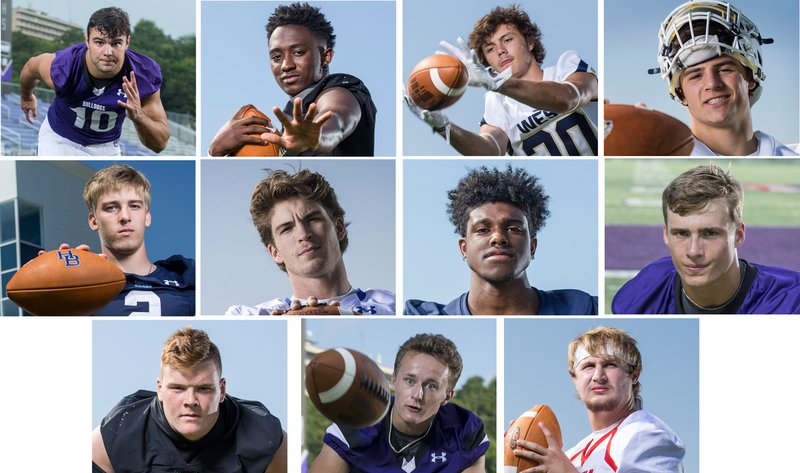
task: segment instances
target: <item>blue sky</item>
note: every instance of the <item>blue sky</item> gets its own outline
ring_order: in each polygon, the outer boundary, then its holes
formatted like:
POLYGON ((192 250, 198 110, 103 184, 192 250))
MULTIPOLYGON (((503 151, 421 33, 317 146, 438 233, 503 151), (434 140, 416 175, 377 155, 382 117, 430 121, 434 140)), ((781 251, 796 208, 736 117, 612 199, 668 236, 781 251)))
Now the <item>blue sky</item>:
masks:
POLYGON ((218 346, 222 357, 223 377, 227 379, 227 389, 229 394, 237 398, 261 401, 280 420, 285 431, 287 419, 287 383, 274 381, 287 379, 287 326, 284 320, 237 321, 161 320, 128 321, 98 320, 92 322, 92 427, 96 426, 114 405, 123 397, 140 389, 155 390, 156 379, 159 375, 161 350, 166 339, 175 331, 187 325, 206 331, 212 342, 218 346))
POLYGON ((419 333, 436 333, 444 335, 455 343, 463 360, 462 375, 455 389, 459 389, 467 379, 473 376, 480 376, 487 382, 496 376, 496 321, 492 319, 449 319, 427 320, 418 318, 402 320, 398 319, 370 320, 359 319, 337 320, 326 318, 305 319, 304 328, 308 340, 323 348, 348 347, 366 354, 383 366, 393 367, 396 352, 407 339, 419 333))
POLYGON ((609 326, 624 330, 637 340, 643 363, 641 380, 644 408, 666 422, 686 444, 685 473, 697 473, 699 457, 699 332, 698 321, 689 319, 552 319, 521 319, 509 318, 505 320, 504 342, 505 383, 504 426, 512 419, 537 404, 547 404, 552 408, 560 424, 565 449, 570 448, 591 432, 585 407, 576 395, 574 386, 567 370, 567 346, 573 339, 590 329, 599 326, 609 326))
MULTIPOLYGON (((283 108, 289 98, 278 86, 269 68, 267 39, 264 26, 276 6, 290 2, 240 1, 202 1, 201 5, 202 35, 201 58, 202 62, 200 103, 203 116, 201 131, 201 154, 205 155, 209 144, 218 129, 244 104, 250 103, 275 120, 271 111, 274 105, 283 108)), ((321 9, 333 26, 336 37, 334 55, 330 68, 330 73, 349 73, 361 79, 370 91, 377 108, 375 148, 375 156, 395 156, 395 150, 395 31, 395 2, 336 1, 332 2, 309 2, 321 9)))
MULTIPOLYGON (((651 108, 671 115, 688 123, 689 113, 669 97, 666 81, 659 75, 649 75, 645 70, 659 66, 656 56, 658 42, 657 36, 661 22, 680 2, 657 2, 630 0, 606 0, 605 5, 605 95, 612 103, 634 103, 641 100, 651 108)), ((738 0, 732 3, 757 25, 763 37, 775 39, 775 43, 762 46, 764 69, 767 75, 762 96, 752 109, 754 129, 765 131, 784 143, 797 143, 800 139, 798 104, 800 93, 800 82, 798 72, 800 62, 798 26, 798 1, 784 0, 766 2, 755 0, 738 0)))
POLYGON ((515 167, 522 167, 530 173, 539 177, 546 193, 550 196, 550 217, 539 235, 536 257, 528 269, 529 282, 536 287, 547 290, 566 288, 575 288, 597 295, 597 188, 597 160, 584 160, 404 160, 404 288, 404 299, 414 298, 447 303, 469 289, 469 269, 461 257, 457 244, 459 238, 446 213, 447 194, 469 170, 483 166, 504 168, 509 161, 515 167))
MULTIPOLYGON (((75 23, 84 29, 92 13, 99 9, 113 5, 125 9, 130 17, 132 27, 141 19, 147 19, 152 21, 168 35, 174 38, 195 33, 195 2, 191 0, 171 0, 168 8, 164 8, 164 3, 160 0, 116 0, 112 2, 97 0, 13 0, 13 7, 28 8, 46 13, 51 16, 75 23)), ((132 38, 132 47, 135 51, 135 38, 132 38)))
MULTIPOLYGON (((401 81, 405 84, 411 71, 417 62, 441 49, 439 42, 445 39, 454 45, 458 36, 467 39, 475 22, 497 5, 505 6, 512 2, 464 2, 457 0, 406 0, 404 4, 403 61, 401 81)), ((546 49, 545 66, 554 65, 560 55, 567 50, 577 50, 580 56, 594 68, 598 68, 597 16, 598 4, 595 0, 574 0, 570 2, 528 1, 518 2, 542 31, 542 41, 546 49)), ((439 136, 432 134, 430 127, 413 115, 403 104, 403 147, 405 155, 420 156, 451 156, 460 155, 439 136)), ((484 88, 470 87, 456 104, 443 111, 453 122, 468 130, 477 131, 484 111, 484 88)))
MULTIPOLYGON (((175 254, 180 254, 189 258, 195 258, 195 161, 185 161, 128 160, 124 161, 83 161, 96 170, 116 163, 127 164, 143 173, 151 183, 151 225, 146 231, 145 243, 149 258, 153 261, 167 258, 175 254)), ((92 251, 100 252, 99 241, 90 243, 92 251)))
POLYGON ((269 256, 250 219, 249 204, 254 187, 267 175, 264 169, 282 169, 291 172, 303 168, 322 173, 333 187, 345 212, 345 221, 350 223, 348 230, 350 244, 343 256, 350 281, 355 287, 395 290, 395 162, 391 160, 286 160, 216 159, 202 161, 202 290, 201 301, 203 314, 222 314, 232 304, 254 305, 276 297, 290 297, 291 290, 286 273, 282 272, 269 256))

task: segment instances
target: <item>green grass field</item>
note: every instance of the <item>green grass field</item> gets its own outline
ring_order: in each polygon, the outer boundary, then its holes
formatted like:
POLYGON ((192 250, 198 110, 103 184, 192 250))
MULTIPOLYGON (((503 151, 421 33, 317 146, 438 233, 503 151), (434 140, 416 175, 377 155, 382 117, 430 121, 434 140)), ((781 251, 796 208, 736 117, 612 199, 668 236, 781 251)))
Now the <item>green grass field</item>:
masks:
MULTIPOLYGON (((681 173, 695 166, 708 163, 708 161, 696 159, 605 159, 605 224, 644 224, 661 225, 663 221, 660 205, 661 193, 671 180, 681 173)), ((745 186, 744 222, 750 226, 800 226, 800 160, 762 159, 718 159, 713 163, 725 169, 731 164, 732 174, 745 186), (773 187, 767 192, 748 189, 754 185, 773 187), (795 188, 780 190, 788 185, 795 188)))
MULTIPOLYGON (((605 224, 632 225, 662 225, 661 192, 679 174, 695 166, 706 164, 707 160, 691 159, 605 159, 605 224)), ((757 159, 719 159, 710 161, 724 169, 730 168, 733 174, 745 188, 743 220, 747 226, 781 226, 800 227, 800 161, 794 160, 761 158, 757 159), (756 186, 767 191, 755 190, 756 186)), ((611 299, 627 278, 605 277, 605 313, 610 314, 611 299)))

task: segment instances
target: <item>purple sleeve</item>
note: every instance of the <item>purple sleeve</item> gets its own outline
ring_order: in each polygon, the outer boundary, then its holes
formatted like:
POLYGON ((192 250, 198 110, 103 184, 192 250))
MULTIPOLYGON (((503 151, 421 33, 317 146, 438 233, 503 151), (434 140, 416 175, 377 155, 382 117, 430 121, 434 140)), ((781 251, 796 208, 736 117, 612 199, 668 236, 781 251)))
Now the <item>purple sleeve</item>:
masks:
POLYGON ((135 72, 137 84, 141 98, 148 97, 160 89, 162 85, 162 76, 159 64, 149 57, 145 55, 129 50, 125 53, 131 69, 135 72))
POLYGON ((670 257, 666 257, 658 260, 645 267, 632 279, 625 283, 612 300, 612 312, 616 314, 666 314, 675 313, 673 289, 673 281, 676 273, 670 257))

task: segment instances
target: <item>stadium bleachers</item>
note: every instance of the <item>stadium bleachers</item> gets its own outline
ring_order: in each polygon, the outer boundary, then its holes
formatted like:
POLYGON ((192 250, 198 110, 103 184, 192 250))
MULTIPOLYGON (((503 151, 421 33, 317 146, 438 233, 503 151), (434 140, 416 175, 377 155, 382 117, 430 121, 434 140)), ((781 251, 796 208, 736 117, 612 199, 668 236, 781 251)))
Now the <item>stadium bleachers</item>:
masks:
MULTIPOLYGON (((29 124, 20 107, 20 96, 16 93, 7 93, 2 96, 0 115, 2 122, 2 155, 35 155, 39 126, 46 115, 51 103, 44 101, 37 93, 39 119, 36 124, 29 124)), ((160 155, 167 156, 195 156, 195 132, 187 127, 168 120, 171 136, 166 148, 160 155)), ((125 120, 120 141, 123 156, 152 156, 157 154, 142 145, 138 138, 135 128, 130 120, 125 120)))

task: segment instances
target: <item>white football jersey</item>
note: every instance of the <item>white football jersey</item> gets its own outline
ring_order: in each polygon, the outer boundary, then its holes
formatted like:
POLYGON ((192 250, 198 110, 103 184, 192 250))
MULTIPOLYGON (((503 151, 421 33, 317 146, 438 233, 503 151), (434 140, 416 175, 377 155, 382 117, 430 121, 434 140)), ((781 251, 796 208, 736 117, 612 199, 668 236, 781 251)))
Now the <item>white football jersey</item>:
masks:
MULTIPOLYGON (((503 130, 508 137, 513 154, 524 156, 597 156, 597 102, 592 102, 571 112, 558 113, 534 108, 496 92, 486 92, 484 118, 482 122, 503 130)), ((594 70, 578 56, 576 51, 570 50, 563 53, 559 58, 557 64, 543 69, 543 81, 563 82, 570 75, 575 72, 587 72, 595 75, 594 70)))
POLYGON ((662 473, 682 473, 685 448, 679 437, 662 421, 647 411, 639 410, 632 413, 621 421, 601 430, 592 433, 566 452, 567 456, 580 473, 631 473, 635 472, 662 473))
MULTIPOLYGON (((754 135, 758 140, 758 146, 756 151, 749 156, 796 156, 799 154, 789 147, 779 142, 772 136, 760 131, 755 131, 754 135)), ((694 147, 691 154, 693 156, 720 156, 709 148, 701 141, 695 137, 694 142, 694 147)))
MULTIPOLYGON (((340 301, 340 308, 351 310, 362 315, 396 315, 396 302, 395 294, 388 290, 376 289, 369 289, 365 291, 353 287, 347 294, 326 299, 319 299, 319 303, 328 303, 334 300, 340 301)), ((225 315, 269 315, 275 310, 289 311, 292 298, 277 298, 254 306, 234 305, 228 308, 225 315)), ((300 300, 305 305, 307 301, 300 300)))

